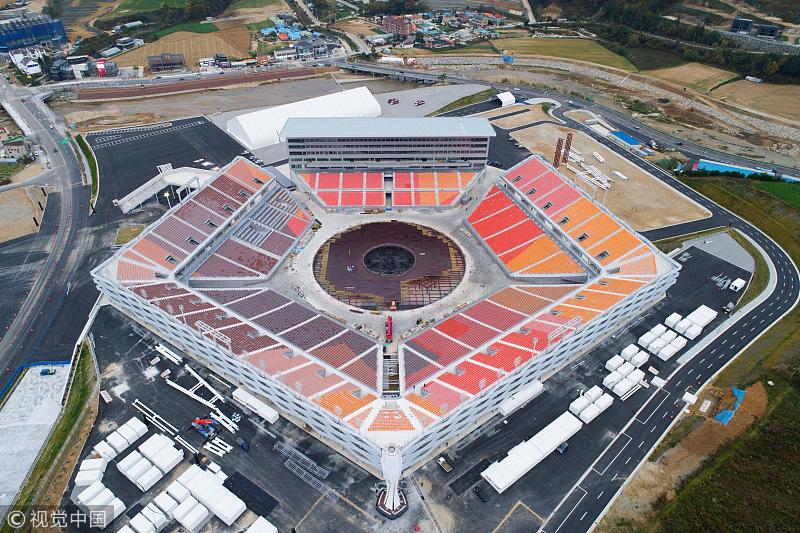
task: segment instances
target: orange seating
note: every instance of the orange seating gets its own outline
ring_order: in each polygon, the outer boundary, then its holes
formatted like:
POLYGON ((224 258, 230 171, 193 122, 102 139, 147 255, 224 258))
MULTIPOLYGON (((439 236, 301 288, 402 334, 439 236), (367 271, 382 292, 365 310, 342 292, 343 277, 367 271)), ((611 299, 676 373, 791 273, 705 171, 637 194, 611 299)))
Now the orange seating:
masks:
POLYGON ((406 399, 424 409, 438 416, 442 416, 451 411, 463 402, 468 396, 443 385, 435 381, 425 384, 420 392, 416 392, 408 395, 406 399))
POLYGON ((624 298, 624 296, 608 293, 587 290, 583 290, 572 297, 562 302, 566 305, 571 305, 583 307, 599 311, 603 311, 611 307, 624 298))
POLYGON ((303 179, 309 186, 311 188, 315 190, 317 188, 316 184, 317 180, 317 173, 301 173, 300 175, 303 179))
POLYGON ((478 173, 467 171, 459 171, 460 183, 460 187, 463 189, 467 189, 474 178, 478 173))
POLYGON ((414 416, 422 427, 427 427, 435 421, 435 418, 431 417, 420 410, 410 407, 409 410, 414 416))
POLYGON ((341 418, 345 418, 366 406, 378 398, 373 394, 362 394, 360 388, 351 384, 346 384, 334 390, 323 394, 315 400, 320 406, 341 418))
POLYGON ((413 175, 413 187, 416 189, 433 189, 436 187, 435 182, 435 176, 433 172, 415 172, 413 175))
POLYGON ((319 173, 318 177, 317 188, 321 190, 328 189, 340 189, 340 173, 319 173))
POLYGON ((360 189, 364 188, 364 173, 342 173, 341 189, 360 189))
POLYGON ((501 258, 512 272, 520 271, 547 258, 561 250, 549 237, 543 235, 531 243, 516 251, 501 255, 501 258))
POLYGON ((460 185, 459 184, 459 177, 457 172, 437 172, 436 175, 437 180, 436 181, 438 189, 458 189, 460 185))
POLYGON ((568 255, 564 252, 560 252, 522 271, 525 274, 579 274, 585 271, 568 255))
POLYGON ((281 345, 249 354, 244 358, 248 363, 258 370, 267 375, 277 375, 311 362, 309 358, 298 354, 294 354, 292 350, 285 346, 281 345))
POLYGON ((413 194, 415 206, 437 206, 437 195, 435 191, 426 191, 416 192, 416 190, 413 194))
POLYGON ((585 249, 589 248, 620 229, 621 225, 605 213, 600 213, 587 222, 569 232, 570 236, 577 240, 579 245, 585 249))
POLYGON ((256 165, 244 160, 237 160, 226 169, 225 173, 228 177, 237 181, 252 192, 256 192, 272 179, 272 176, 264 171, 256 165))
POLYGON ((582 324, 588 322, 601 313, 598 311, 582 308, 563 305, 557 305, 552 310, 560 313, 558 314, 571 319, 579 316, 582 320, 582 324))
POLYGON ((369 427, 367 431, 413 431, 414 427, 412 423, 401 409, 397 409, 382 408, 378 412, 369 427))
POLYGON ((443 206, 449 206, 455 203, 459 196, 462 191, 456 190, 438 190, 438 205, 443 206))
POLYGON ((555 301, 559 300, 569 293, 576 289, 576 285, 521 285, 515 287, 518 289, 528 293, 551 301, 555 301))
POLYGON ((600 209, 589 200, 585 198, 579 198, 576 202, 557 212, 550 213, 549 216, 554 222, 558 223, 562 231, 568 232, 600 213, 600 209), (559 222, 565 218, 569 219, 563 223, 559 222))
POLYGON ((551 302, 541 297, 524 292, 512 287, 508 287, 490 296, 488 300, 517 311, 526 315, 531 315, 545 308, 551 302))
POLYGON ((629 231, 623 229, 604 240, 594 247, 588 250, 589 254, 595 257, 605 252, 604 257, 597 259, 601 264, 606 265, 617 260, 627 253, 640 245, 641 241, 629 231))
POLYGON ((651 254, 623 264, 620 268, 619 275, 628 276, 651 276, 657 274, 657 267, 655 257, 651 254))
POLYGON ((642 286, 645 283, 640 281, 624 280, 610 277, 598 280, 598 282, 587 287, 588 289, 602 291, 624 295, 627 295, 632 293, 642 286))

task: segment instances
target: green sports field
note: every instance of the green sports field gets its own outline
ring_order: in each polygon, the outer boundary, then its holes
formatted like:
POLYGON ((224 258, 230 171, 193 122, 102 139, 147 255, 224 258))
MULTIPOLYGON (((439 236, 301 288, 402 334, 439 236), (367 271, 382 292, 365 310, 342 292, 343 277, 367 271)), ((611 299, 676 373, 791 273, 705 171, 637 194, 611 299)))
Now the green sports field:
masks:
POLYGON ((626 58, 612 52, 596 42, 586 39, 567 39, 518 37, 518 38, 499 39, 491 42, 498 50, 506 50, 512 54, 520 56, 532 55, 549 56, 583 61, 626 70, 634 72, 635 68, 626 58))

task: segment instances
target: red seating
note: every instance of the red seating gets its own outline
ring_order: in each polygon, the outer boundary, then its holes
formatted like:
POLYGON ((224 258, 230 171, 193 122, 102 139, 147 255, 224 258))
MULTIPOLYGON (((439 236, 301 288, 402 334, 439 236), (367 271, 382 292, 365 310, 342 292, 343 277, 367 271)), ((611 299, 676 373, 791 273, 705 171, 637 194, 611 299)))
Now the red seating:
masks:
POLYGON ((446 372, 437 377, 438 380, 470 393, 471 394, 477 394, 498 380, 502 375, 496 370, 488 369, 484 367, 467 362, 461 362, 453 372, 446 372))
POLYGON ((469 397, 462 392, 455 390, 435 381, 424 384, 420 391, 407 396, 406 399, 424 409, 438 416, 442 416, 456 408, 469 397))
POLYGON ((501 330, 507 330, 525 319, 528 316, 496 305, 488 300, 483 300, 463 311, 462 313, 467 316, 501 330))
POLYGON ((503 191, 502 193, 496 186, 492 186, 482 201, 476 207, 468 218, 468 222, 472 223, 492 215, 505 208, 514 204, 503 191))
POLYGON ((239 278, 258 277, 259 273, 241 266, 218 255, 214 254, 207 259, 191 276, 201 278, 239 278))
POLYGON ((412 338, 407 344, 412 348, 432 361, 444 366, 449 364, 463 356, 469 352, 469 348, 456 342, 451 340, 438 332, 434 329, 430 329, 412 338))
POLYGON ((267 275, 277 263, 277 260, 237 242, 232 239, 227 239, 215 253, 219 255, 257 272, 267 275))
POLYGON ((184 221, 191 227, 206 234, 209 234, 215 229, 207 223, 209 221, 216 226, 221 225, 225 220, 193 200, 183 202, 179 208, 172 215, 184 221))
POLYGON ((487 342, 496 336, 499 332, 481 325, 474 321, 459 315, 455 315, 436 325, 435 329, 440 332, 463 343, 467 344, 473 347, 477 347, 487 342))
POLYGON ((487 239, 486 242, 495 253, 500 254, 517 247, 534 239, 543 234, 543 231, 531 220, 526 220, 522 223, 514 226, 487 239))
POLYGON ((501 369, 507 372, 511 372, 531 359, 533 353, 532 348, 528 350, 498 342, 490 346, 486 353, 481 352, 473 356, 471 360, 496 368, 501 369))
POLYGON ((269 375, 276 375, 309 363, 311 359, 295 353, 286 346, 281 345, 263 350, 245 356, 244 359, 254 367, 263 373, 269 375))
POLYGON ((512 206, 497 213, 472 224, 475 229, 482 237, 486 238, 528 218, 518 207, 512 206))

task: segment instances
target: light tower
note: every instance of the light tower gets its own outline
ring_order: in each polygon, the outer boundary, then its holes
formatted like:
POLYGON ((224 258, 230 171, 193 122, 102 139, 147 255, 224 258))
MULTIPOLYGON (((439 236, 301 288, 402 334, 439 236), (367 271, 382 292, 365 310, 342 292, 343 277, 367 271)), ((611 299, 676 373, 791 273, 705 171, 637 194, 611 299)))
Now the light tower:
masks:
POLYGON ((380 491, 376 505, 377 510, 387 518, 394 519, 403 514, 408 509, 408 505, 405 495, 399 488, 399 482, 402 471, 402 456, 398 446, 391 444, 382 449, 381 460, 381 465, 383 477, 386 483, 386 488, 380 491))

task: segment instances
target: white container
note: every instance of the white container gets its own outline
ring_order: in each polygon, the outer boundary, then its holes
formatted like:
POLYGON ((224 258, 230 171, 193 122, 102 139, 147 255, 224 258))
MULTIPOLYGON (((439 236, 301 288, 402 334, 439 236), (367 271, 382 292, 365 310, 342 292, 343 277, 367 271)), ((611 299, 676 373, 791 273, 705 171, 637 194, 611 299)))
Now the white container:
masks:
POLYGON ((677 351, 677 350, 674 346, 670 344, 661 349, 657 355, 659 359, 666 361, 673 357, 677 351))
POLYGON ((648 351, 654 354, 658 353, 663 347, 667 345, 668 344, 660 339, 655 339, 657 340, 653 341, 648 348, 648 351))
POLYGON ((201 505, 197 505, 186 515, 179 522, 183 527, 191 533, 195 533, 197 531, 209 520, 210 516, 208 509, 201 505))
POLYGON ((178 481, 185 487, 189 487, 189 482, 203 470, 197 465, 193 464, 178 477, 178 481))
POLYGON ((127 421, 125 424, 135 431, 139 438, 145 435, 147 431, 147 426, 141 420, 136 417, 133 417, 127 421))
POLYGON ((102 482, 98 480, 85 488, 78 494, 77 499, 79 504, 85 505, 104 490, 105 488, 102 482))
POLYGON ((102 472, 104 472, 106 468, 107 462, 104 458, 99 458, 95 459, 91 458, 87 458, 81 462, 79 469, 80 471, 91 470, 99 470, 102 472))
POLYGON ((677 324, 676 325, 674 329, 679 334, 684 334, 689 327, 693 325, 693 323, 689 320, 685 318, 684 318, 677 324))
POLYGON ((117 469, 124 474, 130 470, 133 466, 140 462, 143 458, 138 451, 134 450, 134 451, 116 463, 117 469))
POLYGON ((666 381, 658 376, 654 376, 651 380, 651 384, 657 387, 662 388, 666 385, 666 381))
POLYGON ((139 452, 145 457, 152 461, 154 457, 156 457, 161 450, 172 444, 172 440, 161 434, 155 434, 150 437, 138 447, 139 452))
POLYGON ((152 462, 161 472, 166 473, 170 471, 184 459, 183 451, 170 446, 161 450, 157 456, 153 458, 152 462))
POLYGON ((173 512, 173 516, 176 520, 180 521, 195 507, 199 505, 198 501, 192 497, 190 495, 187 499, 180 503, 177 508, 173 512))
POLYGON ((626 361, 621 355, 615 355, 607 361, 605 365, 606 370, 610 371, 614 371, 626 361))
POLYGON ((634 370, 635 366, 630 362, 626 362, 617 369, 617 373, 623 377, 627 376, 629 374, 634 370))
POLYGON ((603 395, 594 402, 594 405, 600 409, 600 412, 602 412, 612 405, 613 401, 613 397, 608 393, 604 393, 603 395))
POLYGON ((672 313, 664 322, 666 326, 670 328, 674 328, 682 319, 681 315, 677 313, 672 313))
POLYGON ((97 470, 84 470, 77 473, 75 477, 74 482, 75 487, 87 487, 91 485, 96 482, 101 480, 103 476, 103 471, 97 470))
POLYGON ((134 482, 137 479, 153 467, 151 463, 145 458, 141 458, 138 462, 135 463, 123 473, 127 477, 134 482))
POLYGON ((603 381, 603 386, 608 387, 606 388, 612 389, 617 383, 623 379, 622 375, 615 371, 616 372, 612 372, 605 377, 603 381))
POLYGON ((702 328, 698 325, 695 324, 690 327, 685 333, 685 335, 689 340, 693 340, 697 338, 702 332, 702 328))
POLYGON ((94 451, 103 458, 110 461, 115 458, 119 453, 113 448, 104 440, 97 443, 93 448, 94 451))
POLYGON ((644 379, 645 375, 644 371, 640 369, 636 369, 630 373, 626 378, 628 380, 636 384, 640 383, 644 379))
POLYGON ((91 510, 97 510, 110 504, 114 499, 114 495, 109 488, 105 488, 85 505, 91 510))
POLYGON ((155 533, 156 529, 155 526, 140 513, 139 513, 130 520, 129 525, 138 533, 155 533))
POLYGON ((718 312, 704 305, 700 305, 696 310, 689 314, 686 318, 695 324, 702 328, 706 327, 710 323, 718 316, 718 312))
POLYGON ((182 484, 176 480, 169 485, 167 489, 167 494, 173 498, 176 502, 181 503, 192 497, 191 496, 190 491, 182 484))
POLYGON ((662 334, 660 338, 663 342, 669 343, 676 338, 677 338, 677 334, 675 331, 669 330, 662 334))
POLYGON ((278 529, 271 523, 266 519, 259 516, 248 528, 244 533, 278 533, 278 529))
POLYGON ((166 492, 161 492, 152 502, 168 516, 171 517, 173 512, 179 503, 166 492))
POLYGON ((642 351, 632 358, 631 363, 637 368, 639 368, 648 362, 650 356, 646 352, 642 351))
POLYGON ((590 400, 584 396, 579 396, 578 398, 572 401, 569 407, 569 411, 578 416, 585 408, 591 404, 590 400))
POLYGON ((655 336, 659 337, 664 334, 667 330, 666 326, 662 324, 657 324, 657 325, 652 328, 651 328, 650 332, 654 334, 655 336))
POLYGON ((163 473, 159 469, 153 466, 143 474, 136 479, 135 484, 144 492, 148 491, 151 488, 163 477, 163 473))
POLYGON ((116 431, 119 435, 123 437, 129 444, 132 444, 138 440, 139 436, 135 430, 126 424, 119 427, 116 431))
POLYGON ((169 521, 169 517, 152 502, 151 502, 140 512, 146 518, 154 525, 155 529, 160 531, 167 523, 169 521))
POLYGON ((596 418, 601 412, 600 408, 593 404, 584 409, 581 413, 579 417, 583 422, 587 424, 596 418))
POLYGON ((106 440, 111 447, 118 453, 120 453, 126 449, 127 449, 130 443, 121 435, 115 431, 106 437, 106 440))
POLYGON ((658 336, 649 331, 639 337, 638 344, 643 348, 647 349, 652 342, 656 340, 658 336))
POLYGON ((630 344, 622 350, 621 355, 625 360, 629 360, 634 355, 639 352, 639 347, 634 344, 630 344))
POLYGON ((613 389, 613 393, 619 397, 623 396, 627 393, 633 388, 634 384, 630 381, 626 379, 622 379, 620 382, 615 385, 613 389))
POLYGON ((685 347, 687 343, 687 340, 683 337, 679 336, 674 339, 674 340, 670 342, 670 345, 676 348, 676 350, 679 350, 685 347))
POLYGON ((589 389, 583 395, 591 401, 595 400, 601 396, 603 392, 600 386, 595 385, 589 389))

